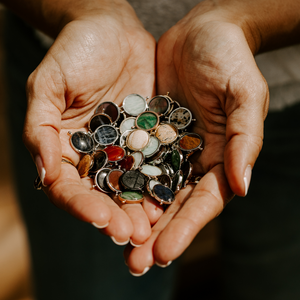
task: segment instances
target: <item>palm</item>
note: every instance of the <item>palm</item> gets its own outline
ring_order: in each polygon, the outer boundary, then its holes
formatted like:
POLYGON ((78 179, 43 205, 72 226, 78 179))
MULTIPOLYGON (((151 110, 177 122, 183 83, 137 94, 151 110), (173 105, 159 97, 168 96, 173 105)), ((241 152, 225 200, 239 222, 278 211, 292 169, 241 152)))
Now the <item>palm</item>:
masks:
POLYGON ((36 150, 35 145, 40 145, 38 150, 43 156, 44 164, 47 171, 46 184, 50 184, 45 191, 54 203, 82 220, 100 225, 110 222, 108 227, 104 231, 119 241, 125 241, 131 236, 136 244, 141 243, 150 235, 150 226, 149 221, 140 205, 124 206, 125 213, 106 195, 91 189, 92 184, 91 180, 79 178, 76 169, 69 165, 60 163, 61 157, 69 158, 76 165, 80 158, 70 145, 68 131, 74 132, 80 130, 86 130, 88 121, 101 101, 113 101, 120 105, 124 97, 131 93, 138 93, 144 96, 150 96, 154 94, 154 64, 155 40, 140 25, 134 14, 128 22, 117 21, 109 16, 95 19, 73 21, 66 26, 56 40, 43 61, 29 79, 28 90, 29 106, 24 133, 25 141, 33 155, 36 150), (42 140, 43 135, 48 140, 42 140))
POLYGON ((243 195, 245 191, 243 179, 244 173, 244 167, 249 157, 255 161, 257 155, 260 149, 262 140, 262 127, 268 95, 265 82, 257 68, 242 31, 235 25, 223 22, 198 22, 199 18, 192 19, 189 15, 167 32, 159 41, 157 59, 158 93, 169 91, 172 97, 191 110, 196 121, 192 129, 204 138, 204 151, 192 156, 196 173, 205 175, 195 187, 190 185, 179 193, 171 207, 166 211, 153 228, 152 235, 143 247, 136 249, 127 249, 126 254, 127 262, 132 270, 137 273, 141 272, 145 266, 150 266, 156 261, 163 264, 178 257, 186 248, 197 234, 207 223, 221 212, 225 205, 233 196, 233 192, 243 195), (253 121, 252 128, 247 125, 253 121))

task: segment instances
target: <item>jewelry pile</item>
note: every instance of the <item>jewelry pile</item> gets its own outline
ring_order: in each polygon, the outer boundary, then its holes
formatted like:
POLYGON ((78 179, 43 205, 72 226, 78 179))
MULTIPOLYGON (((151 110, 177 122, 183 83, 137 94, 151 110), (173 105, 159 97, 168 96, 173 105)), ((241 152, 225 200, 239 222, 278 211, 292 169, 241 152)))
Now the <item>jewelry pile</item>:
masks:
POLYGON ((94 178, 95 187, 105 193, 115 193, 122 203, 137 203, 142 202, 144 198, 143 193, 146 188, 151 196, 162 204, 171 204, 175 199, 175 195, 188 184, 192 176, 193 166, 187 158, 197 150, 202 150, 203 141, 200 135, 186 131, 193 121, 192 114, 189 109, 180 106, 178 102, 171 99, 168 94, 156 96, 148 100, 137 94, 130 94, 124 100, 121 108, 112 102, 102 102, 96 109, 88 124, 88 132, 78 131, 74 133, 69 132, 71 145, 75 151, 85 154, 80 161, 77 167, 80 177, 90 176, 94 178))

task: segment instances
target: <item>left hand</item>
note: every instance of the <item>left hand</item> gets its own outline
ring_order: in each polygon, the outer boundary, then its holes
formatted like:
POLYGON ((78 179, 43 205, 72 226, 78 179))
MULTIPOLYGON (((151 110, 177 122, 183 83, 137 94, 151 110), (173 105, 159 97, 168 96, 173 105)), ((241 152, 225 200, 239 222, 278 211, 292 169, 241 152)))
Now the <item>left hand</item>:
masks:
POLYGON ((215 10, 214 6, 203 2, 194 8, 187 16, 171 29, 159 40, 157 58, 158 94, 165 94, 168 90, 173 99, 180 101, 181 105, 190 109, 197 120, 194 125, 193 131, 201 135, 204 140, 204 150, 192 156, 195 173, 206 174, 196 186, 189 185, 177 195, 176 199, 153 227, 151 236, 142 247, 133 249, 129 246, 125 251, 125 258, 130 269, 134 274, 141 275, 156 262, 164 266, 181 255, 202 228, 211 220, 221 213, 224 207, 232 198, 234 194, 245 197, 249 186, 252 169, 262 146, 263 134, 263 124, 268 105, 268 90, 266 82, 257 67, 243 30, 227 17, 225 12, 215 10))

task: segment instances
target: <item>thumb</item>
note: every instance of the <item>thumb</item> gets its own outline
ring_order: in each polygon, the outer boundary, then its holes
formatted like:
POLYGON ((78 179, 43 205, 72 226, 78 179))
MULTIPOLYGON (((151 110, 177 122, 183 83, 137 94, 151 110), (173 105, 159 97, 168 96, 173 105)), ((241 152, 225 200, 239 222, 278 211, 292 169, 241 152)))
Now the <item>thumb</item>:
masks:
POLYGON ((61 127, 61 115, 65 108, 64 93, 64 88, 57 82, 62 82, 59 77, 55 76, 48 67, 48 72, 44 72, 39 68, 30 75, 27 84, 27 94, 28 104, 23 133, 23 140, 25 145, 29 151, 35 163, 43 185, 47 186, 54 182, 58 177, 60 173, 61 158, 62 154, 61 145, 59 134, 61 127), (55 82, 52 78, 56 78, 55 82))
POLYGON ((253 167, 262 147, 263 141, 263 130, 264 122, 267 112, 269 100, 269 94, 267 84, 265 80, 256 66, 253 70, 248 70, 246 76, 238 76, 230 81, 227 96, 225 109, 227 116, 226 136, 227 142, 224 155, 224 166, 227 179, 231 188, 234 193, 240 196, 246 196, 249 188, 253 167))

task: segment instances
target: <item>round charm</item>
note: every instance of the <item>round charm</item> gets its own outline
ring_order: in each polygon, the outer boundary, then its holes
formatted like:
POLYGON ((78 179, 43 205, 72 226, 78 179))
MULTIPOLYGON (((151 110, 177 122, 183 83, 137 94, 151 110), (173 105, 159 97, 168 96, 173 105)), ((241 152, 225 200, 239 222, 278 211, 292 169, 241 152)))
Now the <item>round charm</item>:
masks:
POLYGON ((177 128, 181 130, 184 129, 188 126, 189 126, 192 120, 192 114, 190 110, 186 108, 182 107, 180 107, 172 111, 169 117, 169 123, 174 124, 177 128))
POLYGON ((126 139, 126 145, 130 150, 137 151, 142 150, 148 145, 150 138, 150 137, 149 133, 145 131, 140 129, 136 129, 129 133, 129 134, 126 139))
POLYGON ((132 171, 128 171, 123 174, 120 179, 121 184, 127 189, 132 190, 142 190, 146 183, 146 179, 144 175, 140 172, 137 170, 130 170, 132 171))
POLYGON ((125 112, 130 115, 133 116, 137 116, 141 113, 146 110, 147 106, 146 100, 141 96, 137 94, 130 94, 123 100, 123 104, 122 106, 125 112))
POLYGON ((149 193, 152 197, 154 197, 153 193, 152 190, 153 192, 153 187, 158 184, 162 184, 161 182, 155 179, 150 179, 149 181, 148 179, 147 185, 147 189, 149 193))
POLYGON ((170 188, 171 188, 172 184, 172 180, 170 176, 166 174, 164 174, 157 177, 157 178, 160 182, 162 184, 170 188))
POLYGON ((87 154, 83 156, 83 157, 80 161, 77 167, 78 172, 81 178, 88 176, 89 172, 93 165, 93 159, 91 155, 87 154))
POLYGON ((146 164, 141 166, 140 172, 147 176, 151 177, 155 177, 163 174, 162 170, 159 167, 151 165, 146 164))
POLYGON ((169 177, 173 177, 174 173, 175 173, 173 169, 168 163, 165 162, 158 165, 158 166, 162 171, 162 173, 171 176, 169 177))
POLYGON ((137 128, 149 131, 156 129, 158 125, 160 120, 158 115, 154 112, 151 112, 147 111, 142 113, 136 118, 135 124, 137 128))
POLYGON ((180 170, 181 165, 183 160, 183 155, 181 151, 181 150, 175 148, 175 150, 174 148, 171 154, 171 164, 173 168, 174 172, 178 172, 176 171, 180 170))
POLYGON ((93 153, 93 165, 91 169, 90 168, 90 173, 93 174, 94 174, 99 170, 104 167, 105 167, 106 163, 107 163, 108 159, 106 152, 102 150, 97 150, 97 151, 93 153))
POLYGON ((118 193, 123 192, 121 191, 120 182, 119 184, 120 177, 125 173, 121 170, 118 169, 114 169, 110 171, 106 177, 106 181, 108 185, 111 190, 118 193))
POLYGON ((160 142, 157 137, 153 136, 150 136, 150 139, 148 145, 142 151, 142 152, 146 158, 150 157, 158 152, 160 147, 160 142))
POLYGON ((128 156, 124 156, 126 157, 122 159, 119 163, 120 168, 126 171, 129 171, 133 169, 135 165, 135 160, 133 156, 131 155, 126 155, 128 156))
POLYGON ((171 186, 172 191, 176 194, 179 192, 182 187, 183 181, 183 172, 180 170, 178 170, 175 174, 173 178, 172 187, 171 186))
POLYGON ((105 101, 107 102, 103 102, 96 108, 95 113, 96 114, 100 113, 108 115, 110 118, 112 123, 113 123, 117 122, 120 116, 120 111, 119 107, 115 103, 110 101, 105 101))
POLYGON ((125 119, 124 119, 121 124, 119 129, 121 134, 122 134, 126 131, 128 130, 132 131, 135 127, 135 123, 136 119, 135 117, 130 117, 125 119))
POLYGON ((122 147, 126 147, 126 142, 127 136, 134 130, 126 130, 125 132, 121 134, 119 141, 119 146, 122 147))
POLYGON ((156 96, 151 99, 148 104, 149 110, 150 111, 152 111, 158 114, 159 115, 167 115, 170 110, 171 107, 170 102, 167 97, 159 95, 160 96, 156 96))
POLYGON ((178 131, 176 127, 175 126, 171 124, 166 123, 158 126, 157 130, 156 128, 155 136, 160 140, 161 144, 169 144, 173 142, 177 139, 178 135, 178 131))
POLYGON ((122 147, 114 145, 110 146, 109 146, 102 150, 105 152, 106 152, 108 159, 109 162, 115 162, 119 161, 123 159, 125 155, 126 154, 124 149, 122 147))
POLYGON ((125 191, 118 195, 119 200, 123 203, 133 204, 142 202, 144 198, 142 193, 141 192, 133 191, 125 191))
POLYGON ((203 141, 201 137, 201 136, 195 133, 187 133, 180 137, 180 138, 178 142, 178 146, 181 150, 186 151, 194 151, 198 149, 203 149, 201 148, 203 141))
POLYGON ((147 162, 155 165, 162 163, 164 159, 165 153, 167 150, 165 145, 160 145, 160 146, 157 152, 152 155, 151 157, 147 157, 147 162))
POLYGON ((118 138, 118 133, 116 129, 116 128, 111 125, 103 125, 99 127, 98 127, 94 133, 94 139, 98 144, 103 145, 109 145, 114 144, 114 143, 118 138))
POLYGON ((88 153, 94 150, 95 144, 93 140, 91 135, 85 132, 79 131, 77 131, 71 135, 70 140, 71 145, 75 151, 79 152, 80 153, 88 153))
POLYGON ((109 125, 113 122, 111 122, 111 118, 107 115, 105 114, 99 113, 94 115, 93 115, 89 121, 88 126, 89 130, 92 132, 94 132, 99 126, 104 125, 109 125))
POLYGON ((189 181, 192 176, 192 173, 193 167, 191 163, 192 162, 186 161, 182 164, 181 169, 183 173, 183 183, 182 185, 183 189, 187 185, 189 181))
POLYGON ((110 193, 111 191, 108 185, 107 186, 106 178, 108 174, 108 173, 112 170, 108 168, 105 168, 101 169, 96 173, 94 181, 95 181, 95 185, 97 186, 99 190, 105 193, 110 193))
POLYGON ((169 188, 161 184, 156 184, 158 185, 154 185, 153 190, 153 194, 155 199, 160 202, 161 206, 163 204, 170 204, 175 200, 175 196, 172 190, 169 188))
POLYGON ((142 152, 141 151, 137 151, 130 154, 134 157, 134 169, 137 169, 143 164, 144 160, 144 156, 142 152))

